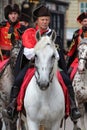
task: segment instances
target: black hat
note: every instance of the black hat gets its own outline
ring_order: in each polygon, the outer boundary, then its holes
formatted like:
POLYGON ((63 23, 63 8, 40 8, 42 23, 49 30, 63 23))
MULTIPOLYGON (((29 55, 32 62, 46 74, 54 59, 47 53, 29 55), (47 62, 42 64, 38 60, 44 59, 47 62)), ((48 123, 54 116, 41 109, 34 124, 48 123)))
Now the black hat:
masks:
POLYGON ((39 5, 33 12, 33 20, 36 21, 38 17, 46 16, 50 16, 50 12, 48 8, 44 5, 39 5))
POLYGON ((85 12, 81 13, 77 18, 77 20, 80 24, 81 23, 83 19, 87 18, 87 12, 85 12))
POLYGON ((7 5, 4 9, 4 14, 6 19, 8 19, 8 15, 12 12, 17 12, 20 16, 20 10, 18 4, 10 5, 11 4, 7 5))
POLYGON ((32 18, 32 11, 34 4, 35 3, 31 3, 24 1, 21 6, 21 12, 20 21, 23 21, 30 22, 32 18))
POLYGON ((29 22, 31 21, 30 18, 31 17, 24 13, 21 13, 20 17, 20 21, 24 21, 29 22))

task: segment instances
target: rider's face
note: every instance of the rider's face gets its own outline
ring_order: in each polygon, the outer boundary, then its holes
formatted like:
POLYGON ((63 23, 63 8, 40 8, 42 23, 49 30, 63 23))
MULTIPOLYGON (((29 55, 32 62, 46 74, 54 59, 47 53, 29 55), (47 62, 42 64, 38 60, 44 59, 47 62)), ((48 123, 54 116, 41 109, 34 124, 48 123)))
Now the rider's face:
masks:
POLYGON ((87 18, 86 18, 84 19, 83 19, 81 23, 83 25, 81 26, 87 27, 87 18))
POLYGON ((8 16, 9 20, 12 22, 16 22, 18 20, 19 14, 16 12, 11 12, 8 16))
POLYGON ((40 16, 42 17, 38 17, 37 22, 38 26, 40 30, 46 30, 48 28, 50 21, 50 16, 40 16))

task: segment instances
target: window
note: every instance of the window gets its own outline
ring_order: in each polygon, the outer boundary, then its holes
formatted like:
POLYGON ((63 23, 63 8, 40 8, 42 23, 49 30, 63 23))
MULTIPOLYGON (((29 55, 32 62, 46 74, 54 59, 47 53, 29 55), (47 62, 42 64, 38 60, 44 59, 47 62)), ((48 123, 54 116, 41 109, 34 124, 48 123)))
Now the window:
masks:
POLYGON ((87 2, 81 2, 80 5, 80 12, 82 13, 83 12, 87 12, 87 2))

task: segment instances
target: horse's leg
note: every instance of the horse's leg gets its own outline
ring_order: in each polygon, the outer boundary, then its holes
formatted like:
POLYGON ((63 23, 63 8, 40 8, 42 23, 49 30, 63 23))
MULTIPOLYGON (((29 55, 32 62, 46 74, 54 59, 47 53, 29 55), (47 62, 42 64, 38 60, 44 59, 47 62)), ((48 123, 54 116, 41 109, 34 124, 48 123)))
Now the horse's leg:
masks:
POLYGON ((38 130, 45 130, 45 126, 44 125, 40 125, 40 129, 38 130))
POLYGON ((2 130, 3 124, 1 117, 0 120, 0 129, 2 130))
POLYGON ((57 121, 58 122, 53 123, 51 129, 52 130, 59 130, 61 122, 57 121))
POLYGON ((82 115, 82 117, 80 119, 82 130, 86 130, 84 120, 84 115, 82 115))
POLYGON ((17 129, 20 130, 28 130, 27 121, 25 114, 23 112, 19 112, 18 116, 17 125, 17 129))
POLYGON ((32 121, 31 121, 29 117, 27 117, 27 121, 28 127, 29 130, 39 130, 39 124, 32 121))
POLYGON ((17 130, 28 130, 27 125, 25 121, 21 119, 18 119, 17 124, 17 130))
POLYGON ((6 120, 8 119, 4 120, 6 130, 12 130, 10 128, 10 124, 8 120, 6 120))
POLYGON ((72 129, 75 130, 81 130, 81 128, 77 125, 78 121, 73 121, 74 128, 72 129))
POLYGON ((78 104, 78 106, 80 110, 81 116, 80 120, 81 124, 81 128, 84 130, 86 130, 85 125, 84 119, 85 109, 84 104, 78 104))
POLYGON ((7 116, 3 114, 3 119, 5 124, 6 130, 16 130, 17 128, 17 124, 16 126, 17 122, 17 117, 16 117, 12 120, 11 120, 6 117, 7 116))
POLYGON ((10 129, 13 130, 17 130, 17 121, 13 122, 10 122, 10 129))

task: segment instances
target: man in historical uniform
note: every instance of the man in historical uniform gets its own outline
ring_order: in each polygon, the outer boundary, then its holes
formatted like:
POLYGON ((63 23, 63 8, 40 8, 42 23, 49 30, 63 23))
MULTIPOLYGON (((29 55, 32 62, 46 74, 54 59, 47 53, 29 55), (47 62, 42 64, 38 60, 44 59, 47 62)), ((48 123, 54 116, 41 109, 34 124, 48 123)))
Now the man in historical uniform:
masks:
POLYGON ((82 27, 74 32, 70 47, 68 51, 66 60, 67 64, 67 68, 68 68, 70 72, 69 73, 71 72, 73 67, 75 67, 78 62, 77 53, 77 47, 79 44, 82 38, 83 38, 87 37, 87 12, 85 12, 81 13, 77 18, 77 20, 82 26, 82 27), (69 66, 71 65, 71 67, 69 66), (70 67, 70 70, 69 68, 70 67))
POLYGON ((2 53, 3 59, 5 59, 9 57, 10 55, 10 51, 12 47, 12 43, 14 39, 18 40, 20 39, 20 35, 18 31, 16 30, 19 28, 20 28, 19 18, 20 14, 20 10, 18 5, 17 4, 11 5, 10 4, 8 5, 4 8, 4 13, 6 21, 4 21, 1 23, 0 24, 0 48, 2 53))

